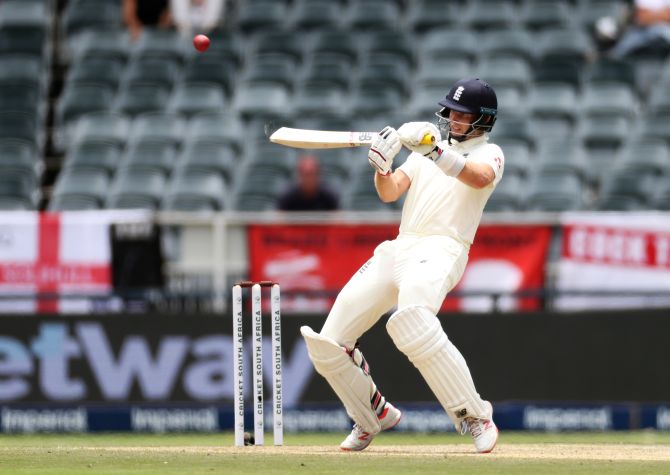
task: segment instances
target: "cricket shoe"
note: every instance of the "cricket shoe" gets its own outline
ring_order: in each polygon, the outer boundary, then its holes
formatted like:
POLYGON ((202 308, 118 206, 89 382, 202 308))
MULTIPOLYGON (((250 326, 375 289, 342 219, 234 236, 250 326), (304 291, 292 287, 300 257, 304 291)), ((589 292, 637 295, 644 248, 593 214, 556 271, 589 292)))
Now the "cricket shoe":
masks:
MULTIPOLYGON (((470 417, 463 419, 461 433, 464 434, 469 431, 473 439, 477 453, 489 453, 494 449, 498 438, 498 430, 492 419, 485 419, 470 417)), ((492 404, 485 402, 490 406, 492 404)))
MULTIPOLYGON (((372 434, 362 429, 358 424, 354 424, 352 432, 347 437, 340 445, 341 450, 346 451, 361 451, 369 446, 376 434, 372 434)), ((402 412, 389 403, 387 401, 379 419, 382 431, 391 429, 397 425, 402 417, 402 412)))

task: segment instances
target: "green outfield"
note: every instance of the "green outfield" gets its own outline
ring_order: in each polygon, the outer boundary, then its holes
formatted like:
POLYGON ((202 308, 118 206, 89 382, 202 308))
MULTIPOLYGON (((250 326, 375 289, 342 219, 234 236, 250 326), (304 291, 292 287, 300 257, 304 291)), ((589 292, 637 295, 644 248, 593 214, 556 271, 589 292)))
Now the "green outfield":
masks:
POLYGON ((571 473, 670 473, 670 433, 646 432, 572 433, 546 434, 545 433, 502 433, 496 452, 488 455, 474 454, 468 438, 450 434, 425 434, 417 435, 397 433, 382 434, 364 453, 341 453, 336 449, 342 434, 286 434, 285 446, 232 448, 232 434, 191 435, 0 435, 0 474, 209 474, 218 473, 323 474, 382 473, 386 475, 416 473, 509 473, 520 474, 571 473))

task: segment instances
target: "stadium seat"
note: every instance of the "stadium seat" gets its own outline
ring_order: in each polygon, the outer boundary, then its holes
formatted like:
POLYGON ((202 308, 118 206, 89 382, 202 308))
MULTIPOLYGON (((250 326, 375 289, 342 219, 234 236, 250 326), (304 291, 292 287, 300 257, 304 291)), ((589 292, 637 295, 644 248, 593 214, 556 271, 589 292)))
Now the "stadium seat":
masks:
POLYGON ((162 204, 162 209, 190 211, 223 210, 226 206, 226 201, 229 197, 223 178, 217 174, 196 172, 185 172, 178 174, 174 174, 167 188, 162 204))
POLYGON ((628 135, 631 128, 628 120, 621 116, 598 116, 597 120, 593 118, 586 118, 582 120, 578 130, 582 140, 587 149, 598 148, 614 151, 620 147, 628 135))
POLYGON ((605 210, 619 210, 642 209, 647 208, 653 199, 653 194, 656 190, 659 179, 650 174, 631 175, 631 169, 615 169, 603 182, 597 205, 598 209, 605 210))
POLYGON ((8 53, 15 54, 25 54, 45 58, 49 44, 47 33, 43 28, 39 27, 5 26, 0 29, 0 56, 8 53))
POLYGON ((523 203, 523 196, 520 190, 525 189, 525 184, 523 179, 517 174, 509 174, 507 167, 507 158, 506 156, 505 173, 503 178, 499 183, 491 196, 487 202, 483 212, 518 211, 522 209, 523 203))
POLYGON ((126 72, 124 76, 124 82, 150 82, 161 83, 167 86, 171 86, 176 80, 180 71, 174 58, 168 57, 149 57, 147 58, 137 58, 130 62, 126 68, 126 72))
POLYGON ((71 37, 75 34, 84 31, 98 31, 106 29, 122 28, 122 21, 121 8, 118 3, 106 2, 97 2, 93 3, 83 2, 70 2, 63 12, 61 19, 61 30, 66 38, 71 37))
POLYGON ((116 96, 114 103, 114 110, 120 113, 133 117, 140 114, 152 112, 158 112, 164 110, 170 95, 170 87, 162 83, 145 82, 125 83, 116 96))
POLYGON ((444 57, 449 56, 453 58, 464 58, 470 61, 474 61, 480 53, 479 42, 479 37, 471 30, 463 28, 456 28, 452 29, 436 29, 427 33, 421 40, 421 57, 426 58, 439 55, 444 57))
POLYGON ((179 166, 188 172, 195 171, 217 174, 224 178, 227 183, 231 183, 237 165, 240 161, 235 150, 230 145, 214 142, 192 142, 187 144, 182 152, 179 162, 179 166))
POLYGON ((74 63, 68 72, 66 82, 89 82, 106 84, 114 89, 119 85, 124 68, 123 63, 117 58, 102 57, 98 58, 94 57, 88 57, 74 63))
POLYGON ((670 111, 666 112, 661 112, 648 114, 644 115, 641 119, 638 133, 643 137, 654 138, 659 138, 665 140, 670 146, 670 111))
POLYGON ((327 30, 322 32, 316 32, 316 37, 314 41, 314 46, 312 50, 313 55, 325 53, 329 53, 339 55, 353 63, 357 60, 359 52, 358 37, 345 30, 327 30))
POLYGON ((166 187, 166 180, 164 174, 158 171, 139 169, 120 169, 110 187, 109 195, 106 200, 106 208, 122 208, 126 209, 131 208, 154 209, 158 208, 166 187))
POLYGON ((151 172, 157 172, 166 175, 170 173, 174 167, 177 161, 177 154, 175 144, 166 141, 146 139, 148 140, 140 140, 130 145, 125 152, 125 156, 122 165, 125 170, 143 170, 151 172))
POLYGON ((294 7, 293 20, 292 22, 295 29, 302 30, 315 30, 325 28, 338 28, 340 20, 340 5, 336 2, 329 0, 303 0, 296 3, 294 7))
POLYGON ((566 59, 547 57, 536 62, 533 68, 534 83, 537 85, 544 83, 563 83, 571 86, 577 91, 580 87, 582 79, 581 67, 573 61, 566 59))
POLYGON ((21 82, 25 85, 32 85, 36 87, 43 87, 46 76, 46 72, 40 58, 34 56, 24 55, 8 55, 0 57, 0 85, 10 82, 11 83, 21 82))
POLYGON ((234 101, 234 109, 238 111, 247 119, 254 117, 269 117, 280 118, 290 115, 290 108, 289 95, 287 90, 284 86, 277 84, 249 82, 244 82, 236 89, 234 101))
POLYGON ((512 139, 526 143, 531 148, 534 144, 534 139, 530 131, 528 120, 524 115, 518 114, 513 111, 501 111, 491 134, 494 143, 497 139, 512 139))
POLYGON ((215 56, 201 55, 192 58, 184 68, 182 81, 191 83, 198 82, 213 83, 222 88, 229 97, 231 95, 234 87, 236 68, 235 63, 230 59, 220 58, 215 56))
POLYGON ((224 109, 225 105, 225 100, 223 90, 218 84, 212 83, 186 83, 176 87, 174 91, 167 109, 185 116, 191 116, 200 112, 218 112, 224 109))
POLYGON ((45 105, 42 99, 43 95, 39 88, 34 85, 24 83, 23 81, 18 80, 16 81, 3 81, 0 85, 0 110, 7 111, 23 111, 29 113, 36 113, 40 117, 45 117, 45 105))
POLYGON ((130 40, 127 31, 123 29, 117 30, 90 30, 79 34, 68 42, 68 49, 74 63, 89 58, 109 58, 124 62, 127 60, 131 52, 130 40))
POLYGON ((576 29, 567 28, 563 29, 549 29, 541 31, 536 34, 536 40, 535 45, 537 52, 537 57, 540 59, 563 60, 572 62, 578 66, 583 65, 593 53, 593 47, 590 39, 583 31, 576 29))
POLYGON ((130 132, 130 121, 126 116, 116 113, 106 111, 104 112, 86 114, 77 121, 69 135, 69 142, 75 144, 87 140, 101 140, 118 144, 120 146, 124 145, 130 132))
MULTIPOLYGON (((108 190, 109 180, 107 172, 100 170, 85 169, 83 170, 72 169, 65 170, 58 175, 53 193, 53 197, 75 196, 82 197, 89 200, 99 208, 108 190)), ((53 209, 50 204, 50 209, 53 209)))
POLYGON ((590 164, 584 150, 578 140, 555 140, 540 140, 537 150, 535 159, 536 163, 535 168, 536 173, 543 175, 574 175, 583 183, 591 182, 593 178, 590 164))
POLYGON ((578 21, 585 27, 592 28, 597 20, 604 17, 611 17, 617 19, 622 18, 627 7, 627 2, 619 0, 578 0, 574 17, 578 21))
POLYGON ((596 83, 599 84, 603 83, 608 84, 612 83, 619 84, 623 84, 633 89, 637 88, 637 83, 635 70, 635 66, 632 62, 607 58, 601 58, 589 67, 586 77, 587 81, 592 84, 596 83))
POLYGON ((341 87, 336 84, 330 82, 315 80, 304 82, 301 87, 297 89, 292 101, 293 109, 294 113, 301 116, 310 115, 338 115, 343 113, 343 105, 345 100, 345 96, 341 87))
POLYGON ((0 140, 0 175, 7 173, 19 175, 31 180, 38 182, 43 169, 43 163, 38 156, 34 146, 29 142, 18 139, 6 138, 0 140))
POLYGON ((578 177, 571 173, 558 173, 553 172, 546 174, 538 173, 530 177, 531 180, 528 186, 528 191, 525 208, 528 210, 551 211, 558 212, 572 210, 579 210, 585 207, 584 189, 581 182, 578 177))
POLYGON ((288 88, 292 88, 296 77, 296 65, 292 63, 276 53, 263 53, 250 58, 250 63, 241 78, 243 82, 262 82, 279 84, 288 88))
POLYGON ((245 33, 251 33, 275 29, 279 29, 283 26, 288 13, 285 3, 281 1, 267 0, 247 0, 238 4, 236 23, 241 30, 245 33))
POLYGON ((352 76, 351 63, 348 58, 336 53, 324 52, 313 54, 305 66, 305 84, 312 81, 317 81, 321 83, 328 82, 345 89, 349 88, 352 76))
POLYGON ((419 93, 424 87, 440 87, 442 92, 436 97, 445 96, 452 84, 461 79, 473 75, 474 71, 471 63, 468 59, 460 57, 454 58, 447 54, 440 53, 436 55, 428 57, 422 57, 411 82, 415 85, 414 94, 419 93))
MULTIPOLYGON (((209 59, 233 62, 238 69, 243 62, 246 51, 245 41, 243 36, 230 31, 226 29, 214 29, 209 35, 211 42, 210 46, 205 57, 209 59)), ((193 49, 190 54, 197 58, 204 57, 193 49)))
POLYGON ((444 85, 435 85, 431 83, 425 84, 421 81, 416 82, 418 86, 414 91, 408 104, 406 109, 410 115, 418 119, 423 117, 424 120, 434 122, 436 119, 434 115, 441 107, 438 102, 443 99, 448 91, 444 85))
POLYGON ((184 119, 175 114, 157 112, 159 113, 148 113, 139 115, 133 122, 130 140, 132 142, 141 140, 145 141, 149 140, 160 141, 177 145, 181 143, 185 129, 185 123, 184 119))
POLYGON ((648 110, 653 114, 670 114, 670 81, 667 84, 658 86, 653 88, 648 99, 648 110))
POLYGON ((23 139, 39 147, 41 144, 41 136, 38 132, 37 116, 28 112, 22 111, 0 111, 0 139, 9 138, 23 139))
POLYGON ((202 141, 224 143, 230 144, 239 152, 246 141, 241 123, 236 115, 229 112, 219 112, 215 113, 200 113, 195 115, 190 119, 186 136, 186 141, 202 141))
POLYGON ((163 58, 170 59, 174 61, 180 61, 183 59, 187 45, 190 46, 178 32, 170 30, 166 30, 145 28, 133 48, 132 52, 135 58, 140 58, 144 60, 151 58, 163 58))
POLYGON ((101 83, 68 83, 60 97, 57 107, 57 123, 61 125, 66 125, 85 114, 92 112, 105 111, 111 110, 114 96, 113 91, 111 88, 101 83))
POLYGON ((67 152, 63 166, 66 169, 85 170, 83 169, 100 170, 110 174, 116 169, 121 160, 121 151, 117 143, 98 140, 91 140, 79 143, 67 152))
POLYGON ((472 28, 480 30, 484 30, 492 28, 509 27, 515 24, 516 20, 515 6, 511 1, 503 0, 475 0, 467 3, 462 14, 463 22, 472 28))
POLYGON ((500 146, 503 152, 505 161, 504 175, 505 179, 512 175, 524 178, 533 171, 534 163, 531 157, 531 150, 527 142, 515 139, 497 138, 492 141, 500 146))
POLYGON ((658 184, 658 188, 654 194, 652 202, 653 208, 666 211, 670 210, 670 180, 663 180, 658 184))
POLYGON ((563 83, 542 83, 536 85, 530 91, 527 97, 530 111, 537 116, 548 117, 558 117, 574 121, 578 112, 578 105, 577 96, 573 87, 563 83))
POLYGON ((527 88, 531 80, 531 72, 528 63, 520 58, 486 58, 479 63, 478 69, 480 76, 485 79, 495 89, 501 86, 512 86, 522 91, 527 88))
POLYGON ((359 68, 358 82, 359 86, 365 84, 374 85, 380 88, 392 88, 402 95, 407 94, 408 90, 407 80, 408 80, 407 66, 399 62, 392 56, 380 53, 381 54, 373 54, 363 60, 359 68))
POLYGON ((257 194, 252 191, 248 192, 235 194, 234 208, 239 211, 268 211, 276 209, 277 205, 277 196, 269 196, 262 194, 257 194))
POLYGON ((670 172, 670 148, 666 142, 660 139, 646 138, 639 138, 626 141, 616 160, 617 169, 629 169, 634 175, 639 173, 656 175, 660 176, 670 172))
POLYGON ((423 33, 432 29, 442 29, 453 26, 456 22, 458 17, 457 11, 457 7, 450 2, 445 2, 442 0, 415 0, 407 3, 407 11, 405 15, 407 25, 417 33, 423 33))
POLYGON ((35 205, 28 199, 22 197, 10 196, 4 196, 0 195, 0 210, 5 211, 27 211, 36 209, 35 205))
POLYGON ((570 7, 566 2, 551 0, 534 0, 525 3, 525 8, 522 9, 520 22, 527 28, 533 30, 540 30, 555 27, 562 27, 570 25, 571 21, 570 14, 570 7))
POLYGON ((628 85, 618 84, 588 84, 585 88, 580 100, 583 113, 588 116, 614 116, 631 117, 636 114, 638 105, 637 101, 628 85))
POLYGON ((288 147, 284 147, 264 141, 255 144, 255 146, 252 150, 252 155, 249 166, 257 169, 255 175, 268 174, 286 179, 290 178, 295 169, 296 152, 288 147))
POLYGON ((346 15, 347 23, 351 29, 366 32, 384 30, 394 30, 399 29, 401 16, 398 4, 392 1, 380 0, 366 0, 364 1, 357 1, 349 3, 348 15, 346 15))
POLYGON ((305 40, 303 36, 292 32, 269 32, 257 35, 257 39, 254 48, 256 54, 264 54, 275 53, 290 58, 292 62, 298 64, 302 62, 305 46, 305 40))
POLYGON ((50 15, 45 4, 38 2, 31 2, 23 0, 4 0, 0 5, 0 28, 9 27, 29 27, 40 28, 44 30, 48 30, 50 15))
POLYGON ((403 105, 403 97, 397 90, 390 88, 379 88, 377 84, 369 84, 363 83, 356 88, 350 96, 349 107, 354 116, 367 116, 388 114, 398 112, 403 105))
POLYGON ((503 29, 501 30, 491 30, 482 33, 480 45, 482 53, 485 57, 519 57, 527 61, 534 61, 534 38, 526 29, 503 29))
POLYGON ((75 194, 75 195, 66 194, 64 195, 57 195, 53 196, 49 203, 48 208, 49 211, 71 211, 96 210, 101 209, 101 200, 95 197, 75 194))
POLYGON ((368 59, 368 63, 383 54, 389 55, 391 57, 395 58, 397 62, 403 61, 409 69, 416 63, 416 42, 413 35, 399 32, 380 31, 374 33, 370 36, 366 51, 368 59))

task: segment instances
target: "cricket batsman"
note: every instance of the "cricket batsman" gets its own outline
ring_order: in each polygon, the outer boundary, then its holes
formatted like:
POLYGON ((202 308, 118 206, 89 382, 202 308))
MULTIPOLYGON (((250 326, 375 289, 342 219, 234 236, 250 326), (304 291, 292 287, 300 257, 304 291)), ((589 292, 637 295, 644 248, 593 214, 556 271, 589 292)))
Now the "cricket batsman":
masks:
POLYGON ((498 430, 492 419, 492 405, 478 394, 465 359, 446 335, 436 315, 446 295, 461 279, 472 243, 486 202, 504 173, 504 157, 500 147, 488 142, 488 136, 497 118, 497 97, 491 86, 479 79, 463 79, 454 84, 445 99, 439 102, 437 126, 428 122, 407 122, 397 130, 386 126, 373 141, 368 153, 368 160, 375 170, 374 184, 380 200, 391 203, 406 193, 398 236, 377 246, 372 257, 351 278, 339 294, 320 333, 305 325, 301 329, 311 359, 317 372, 324 377, 344 404, 348 414, 355 423, 352 431, 340 445, 343 451, 359 451, 365 449, 379 432, 393 427, 401 420, 401 412, 385 399, 371 377, 369 367, 357 343, 358 339, 387 312, 396 307, 386 324, 387 330, 397 348, 404 353, 419 371, 458 430, 463 434, 470 432, 477 452, 488 453, 494 449, 498 436, 498 430), (393 161, 403 145, 412 151, 405 162, 393 171, 393 161), (434 144, 422 146, 421 141, 428 132, 437 138, 434 144))

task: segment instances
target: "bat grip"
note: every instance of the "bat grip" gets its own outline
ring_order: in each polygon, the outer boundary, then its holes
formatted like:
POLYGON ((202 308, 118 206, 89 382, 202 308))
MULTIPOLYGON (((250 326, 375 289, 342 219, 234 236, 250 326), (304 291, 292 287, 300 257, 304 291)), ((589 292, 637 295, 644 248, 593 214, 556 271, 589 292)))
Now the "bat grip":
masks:
POLYGON ((420 143, 422 145, 430 145, 434 143, 435 141, 435 137, 431 134, 425 134, 420 143))

